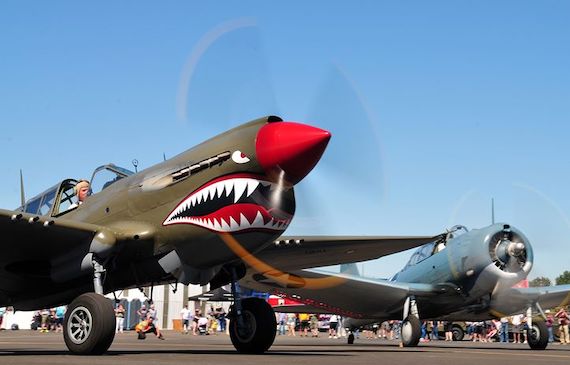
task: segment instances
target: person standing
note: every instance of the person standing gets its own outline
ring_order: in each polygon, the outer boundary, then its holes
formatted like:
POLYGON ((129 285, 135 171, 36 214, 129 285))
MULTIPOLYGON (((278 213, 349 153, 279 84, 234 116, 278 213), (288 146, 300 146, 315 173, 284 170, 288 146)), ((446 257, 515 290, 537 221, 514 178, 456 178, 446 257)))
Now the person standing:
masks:
POLYGON ((318 337, 318 319, 316 314, 312 314, 310 315, 309 324, 310 322, 311 336, 314 337, 318 337))
POLYGON ((509 318, 507 317, 502 317, 500 320, 501 325, 500 334, 500 342, 508 343, 509 341, 509 336, 508 338, 509 330, 509 318))
POLYGON ((546 310, 545 312, 547 316, 545 323, 547 327, 549 338, 549 342, 554 342, 553 329, 554 319, 552 313, 549 311, 551 310, 546 310))
POLYGON ((194 335, 198 335, 198 323, 200 318, 202 317, 200 309, 195 309, 195 312, 193 318, 192 325, 192 334, 194 335))
POLYGON ((570 318, 567 311, 566 311, 565 307, 562 307, 555 315, 556 318, 558 318, 560 330, 560 343, 563 344, 570 344, 569 327, 569 322, 570 318))
POLYGON ((181 311, 180 313, 181 319, 183 326, 183 333, 188 335, 190 326, 191 318, 190 320, 191 312, 188 308, 188 305, 185 305, 181 311))
POLYGON ((511 322, 513 327, 513 335, 514 339, 513 343, 518 343, 523 341, 520 341, 520 333, 523 316, 522 314, 518 314, 520 315, 516 315, 512 316, 511 322))
POLYGON ((55 332, 63 332, 63 324, 66 310, 66 306, 58 306, 55 310, 55 323, 56 329, 55 327, 55 332))
POLYGON ((439 336, 438 329, 439 322, 437 320, 433 320, 432 323, 432 329, 431 333, 432 337, 432 340, 439 340, 439 336))
POLYGON ((288 336, 296 336, 295 332, 296 320, 296 314, 294 313, 288 313, 287 316, 287 322, 288 332, 288 336))
POLYGON ((226 313, 223 307, 221 306, 217 308, 216 309, 216 318, 218 322, 218 332, 226 333, 226 313))
POLYGON ((153 320, 155 324, 157 320, 157 312, 156 308, 154 304, 151 304, 147 314, 147 317, 151 317, 153 320))
POLYGON ((336 314, 332 314, 329 321, 329 338, 338 338, 337 335, 337 328, 339 319, 337 315, 336 314))
POLYGON ((280 312, 277 314, 278 316, 277 320, 278 324, 278 334, 280 335, 284 335, 286 334, 287 320, 287 314, 283 312, 280 312))
POLYGON ((123 305, 119 303, 117 307, 115 309, 116 323, 116 327, 115 332, 118 333, 123 333, 124 331, 124 325, 125 309, 123 305))
POLYGON ((146 305, 144 304, 142 304, 140 308, 140 309, 137 310, 137 314, 139 317, 139 322, 145 321, 147 318, 148 311, 146 305))
POLYGON ((299 316, 300 326, 299 331, 300 329, 300 336, 303 337, 308 337, 309 321, 310 317, 308 313, 300 313, 299 316))

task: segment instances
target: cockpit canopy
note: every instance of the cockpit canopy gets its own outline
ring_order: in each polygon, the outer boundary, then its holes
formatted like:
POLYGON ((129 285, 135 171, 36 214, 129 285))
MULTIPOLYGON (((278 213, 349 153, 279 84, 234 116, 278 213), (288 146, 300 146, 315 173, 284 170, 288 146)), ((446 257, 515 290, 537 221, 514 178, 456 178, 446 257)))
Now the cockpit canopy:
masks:
MULTIPOLYGON (((74 206, 76 193, 74 188, 78 181, 74 179, 66 179, 36 196, 28 200, 24 206, 17 208, 21 211, 32 214, 58 216, 62 215, 74 209, 77 206, 74 206)), ((95 170, 91 178, 90 195, 98 193, 119 180, 134 174, 132 171, 112 164, 108 164, 99 167, 95 170)))
POLYGON ((449 229, 444 239, 440 239, 436 241, 430 242, 416 249, 405 266, 404 269, 417 264, 422 261, 436 253, 444 249, 448 241, 465 233, 469 230, 465 227, 460 225, 456 225, 449 229))
POLYGON ((90 194, 95 194, 103 190, 117 181, 123 178, 130 176, 134 174, 134 172, 124 168, 117 166, 113 164, 108 164, 99 167, 95 170, 92 176, 90 183, 90 194))

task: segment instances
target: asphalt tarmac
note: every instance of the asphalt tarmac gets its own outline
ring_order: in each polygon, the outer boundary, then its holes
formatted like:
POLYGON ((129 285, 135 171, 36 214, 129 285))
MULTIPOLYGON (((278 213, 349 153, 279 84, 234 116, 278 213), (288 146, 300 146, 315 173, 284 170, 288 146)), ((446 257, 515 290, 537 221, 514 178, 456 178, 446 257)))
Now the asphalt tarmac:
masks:
POLYGON ((67 351, 61 334, 49 333, 45 334, 25 330, 0 332, 0 364, 122 364, 214 364, 260 364, 267 365, 305 362, 310 365, 331 364, 355 364, 442 365, 446 364, 461 365, 497 363, 503 365, 528 363, 533 364, 570 364, 570 345, 551 344, 545 351, 533 351, 523 344, 477 343, 466 341, 448 343, 443 341, 435 341, 412 348, 399 348, 397 341, 359 339, 352 345, 347 345, 345 339, 309 338, 278 336, 270 351, 263 355, 242 355, 235 352, 228 335, 208 336, 195 336, 165 331, 166 341, 161 341, 151 335, 144 341, 138 340, 133 332, 118 334, 108 353, 97 357, 70 355, 67 351))

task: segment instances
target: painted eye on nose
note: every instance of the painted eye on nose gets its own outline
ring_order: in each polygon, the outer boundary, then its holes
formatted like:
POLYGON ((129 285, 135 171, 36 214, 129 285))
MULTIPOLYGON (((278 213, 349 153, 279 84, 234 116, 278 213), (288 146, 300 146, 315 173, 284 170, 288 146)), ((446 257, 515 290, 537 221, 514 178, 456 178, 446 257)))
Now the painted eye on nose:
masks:
POLYGON ((239 164, 243 164, 249 162, 250 160, 245 153, 242 152, 238 150, 232 153, 232 160, 237 163, 239 164))

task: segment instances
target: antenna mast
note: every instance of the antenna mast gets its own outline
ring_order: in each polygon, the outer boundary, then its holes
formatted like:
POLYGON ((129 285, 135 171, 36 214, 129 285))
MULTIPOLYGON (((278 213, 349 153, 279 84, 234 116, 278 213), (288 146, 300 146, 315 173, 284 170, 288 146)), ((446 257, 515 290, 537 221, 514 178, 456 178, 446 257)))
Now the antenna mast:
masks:
POLYGON ((23 207, 25 204, 25 196, 24 187, 23 176, 22 169, 20 169, 20 179, 21 197, 21 206, 23 207))

